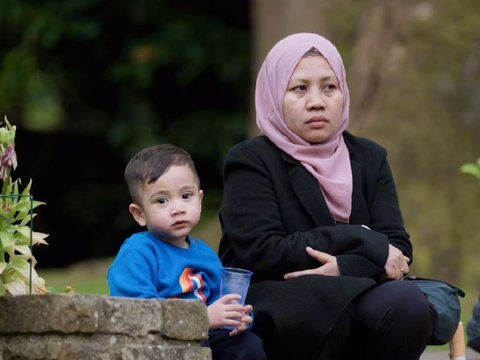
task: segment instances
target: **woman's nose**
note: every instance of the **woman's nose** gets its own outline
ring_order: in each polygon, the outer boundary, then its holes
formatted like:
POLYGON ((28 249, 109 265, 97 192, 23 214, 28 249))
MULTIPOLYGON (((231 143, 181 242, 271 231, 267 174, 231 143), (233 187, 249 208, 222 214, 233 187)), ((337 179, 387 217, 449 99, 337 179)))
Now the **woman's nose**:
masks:
POLYGON ((323 95, 320 91, 316 90, 311 90, 309 93, 308 98, 307 107, 316 109, 317 108, 321 108, 325 107, 325 103, 323 95))

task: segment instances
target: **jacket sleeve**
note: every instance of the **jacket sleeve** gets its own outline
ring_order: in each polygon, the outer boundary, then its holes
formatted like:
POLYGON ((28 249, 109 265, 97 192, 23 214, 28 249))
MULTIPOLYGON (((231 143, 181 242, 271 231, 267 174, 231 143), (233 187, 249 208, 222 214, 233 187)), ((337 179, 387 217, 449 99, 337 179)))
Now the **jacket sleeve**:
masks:
POLYGON ((408 234, 405 229, 402 215, 400 209, 396 187, 392 173, 386 157, 386 151, 380 162, 380 169, 376 177, 368 180, 375 184, 371 199, 369 201, 369 211, 370 223, 367 225, 374 231, 382 233, 389 237, 389 243, 402 251, 402 253, 410 259, 410 263, 413 262, 413 251, 411 242, 408 234))
POLYGON ((223 236, 219 251, 222 261, 227 265, 244 266, 254 271, 256 280, 265 279, 282 279, 284 273, 318 267, 318 262, 309 257, 305 250, 307 246, 326 252, 339 258, 340 271, 347 271, 343 275, 375 277, 382 271, 388 252, 388 237, 383 233, 367 229, 359 225, 341 225, 329 224, 288 232, 285 226, 286 217, 297 212, 289 208, 292 203, 282 203, 286 197, 278 193, 289 188, 272 172, 269 163, 271 159, 268 155, 252 148, 237 146, 232 149, 226 157, 224 171, 224 192, 220 215, 223 232, 223 236))
MULTIPOLYGON (((352 145, 351 157, 352 165, 356 169, 357 185, 354 189, 354 205, 363 204, 363 211, 355 211, 356 217, 351 219, 352 223, 367 225, 373 232, 384 234, 388 239, 388 243, 401 250, 403 254, 409 258, 411 263, 413 259, 412 245, 408 234, 405 230, 393 175, 387 160, 387 151, 382 147, 366 139, 356 138, 357 145, 352 145)), ((336 258, 343 275, 375 277, 371 275, 376 272, 372 264, 368 264, 368 259, 356 256, 346 255, 341 255, 336 258)), ((379 275, 383 275, 384 269, 382 264, 379 275)))

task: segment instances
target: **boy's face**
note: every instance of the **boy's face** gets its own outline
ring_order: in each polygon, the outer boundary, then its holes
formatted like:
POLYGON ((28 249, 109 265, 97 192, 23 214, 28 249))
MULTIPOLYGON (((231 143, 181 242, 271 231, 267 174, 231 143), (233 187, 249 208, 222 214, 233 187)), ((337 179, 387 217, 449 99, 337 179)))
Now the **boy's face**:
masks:
POLYGON ((146 226, 148 230, 163 240, 180 247, 188 247, 186 241, 186 237, 198 223, 200 219, 203 191, 199 189, 195 176, 191 169, 185 165, 173 165, 161 176, 153 183, 147 184, 143 184, 140 190, 140 204, 130 204, 129 210, 137 222, 142 226, 146 226))

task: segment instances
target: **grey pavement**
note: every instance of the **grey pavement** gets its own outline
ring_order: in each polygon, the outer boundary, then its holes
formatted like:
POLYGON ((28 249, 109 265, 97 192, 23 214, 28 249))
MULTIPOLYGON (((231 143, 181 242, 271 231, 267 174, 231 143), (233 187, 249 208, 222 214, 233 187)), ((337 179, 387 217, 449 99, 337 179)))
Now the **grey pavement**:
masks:
MULTIPOLYGON (((432 351, 430 352, 425 352, 420 358, 420 360, 450 360, 448 353, 448 351, 432 351)), ((480 353, 476 352, 469 348, 467 348, 466 355, 466 360, 480 360, 480 353)))

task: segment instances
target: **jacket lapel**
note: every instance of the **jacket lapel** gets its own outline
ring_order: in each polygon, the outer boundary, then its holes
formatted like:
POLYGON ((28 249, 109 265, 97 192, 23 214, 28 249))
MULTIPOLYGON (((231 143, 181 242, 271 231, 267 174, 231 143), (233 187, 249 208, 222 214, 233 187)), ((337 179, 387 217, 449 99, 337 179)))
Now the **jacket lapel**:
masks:
POLYGON ((362 191, 362 177, 361 164, 355 160, 351 160, 351 164, 353 181, 352 208, 351 210, 350 221, 351 224, 370 224, 370 221, 368 217, 369 212, 367 207, 365 201, 362 191))
POLYGON ((297 161, 285 154, 283 154, 287 166, 288 176, 295 194, 304 208, 315 224, 322 224, 324 225, 330 223, 334 226, 335 222, 329 210, 320 186, 314 177, 297 161), (329 222, 325 220, 329 218, 329 222))
MULTIPOLYGON (((320 186, 314 177, 297 161, 285 154, 282 154, 287 165, 288 175, 294 192, 307 213, 315 224, 326 224, 326 218, 331 225, 336 224, 329 210, 320 186)), ((354 224, 364 224, 369 223, 369 219, 361 214, 369 214, 362 193, 362 180, 361 165, 355 160, 351 160, 351 165, 353 182, 352 207, 349 223, 354 224)))

